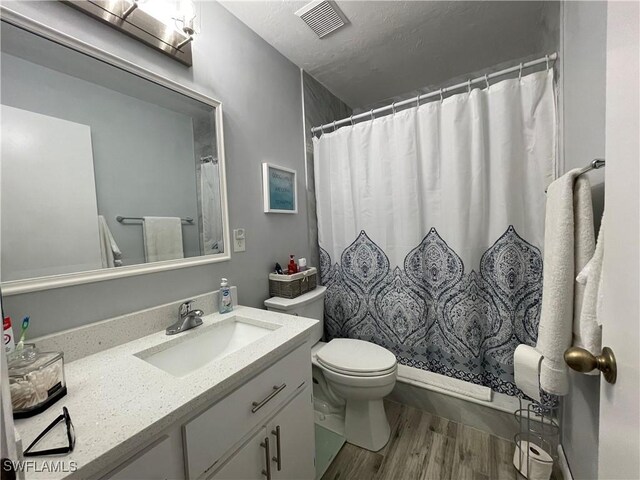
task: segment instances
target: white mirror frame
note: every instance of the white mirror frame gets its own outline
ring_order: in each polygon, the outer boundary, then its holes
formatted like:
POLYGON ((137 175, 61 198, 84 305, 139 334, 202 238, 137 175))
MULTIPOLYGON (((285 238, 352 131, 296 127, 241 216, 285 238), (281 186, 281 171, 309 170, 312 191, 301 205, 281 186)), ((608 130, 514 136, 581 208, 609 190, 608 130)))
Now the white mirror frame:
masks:
POLYGON ((150 264, 141 264, 102 270, 97 270, 2 282, 2 295, 7 296, 115 279, 226 261, 231 259, 225 160, 222 103, 214 99, 121 58, 22 15, 4 6, 0 6, 0 17, 3 21, 71 49, 94 58, 211 106, 215 108, 215 129, 218 158, 221 169, 220 188, 225 251, 222 253, 184 259, 155 262, 150 264))

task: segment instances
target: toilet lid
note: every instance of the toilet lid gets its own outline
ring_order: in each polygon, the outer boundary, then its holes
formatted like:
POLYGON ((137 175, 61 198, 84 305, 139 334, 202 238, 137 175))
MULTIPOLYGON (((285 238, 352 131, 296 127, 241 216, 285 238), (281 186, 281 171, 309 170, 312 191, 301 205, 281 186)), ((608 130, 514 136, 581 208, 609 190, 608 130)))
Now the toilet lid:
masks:
POLYGON ((395 355, 388 350, 373 343, 354 339, 334 339, 318 351, 317 358, 320 363, 328 368, 341 372, 366 375, 367 374, 384 374, 395 368, 397 363, 395 355))

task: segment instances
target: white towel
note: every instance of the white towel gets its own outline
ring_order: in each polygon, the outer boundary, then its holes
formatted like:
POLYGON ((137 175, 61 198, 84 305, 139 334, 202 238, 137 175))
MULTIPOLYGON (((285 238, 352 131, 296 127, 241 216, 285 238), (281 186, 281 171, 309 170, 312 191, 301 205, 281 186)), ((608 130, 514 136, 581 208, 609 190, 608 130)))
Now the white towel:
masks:
POLYGON ((122 266, 122 254, 109 228, 105 218, 101 214, 98 217, 102 264, 102 268, 109 268, 122 266))
POLYGON ((183 248, 182 227, 181 219, 177 217, 143 217, 143 227, 145 254, 145 258, 146 262, 152 262, 184 258, 183 248))
MULTIPOLYGON (((602 333, 601 329, 602 323, 601 309, 602 301, 602 266, 604 249, 603 234, 605 221, 603 216, 594 255, 591 259, 578 275, 576 280, 579 284, 584 285, 584 294, 580 317, 577 330, 574 326, 574 340, 573 345, 581 347, 586 349, 595 355, 601 354, 601 347, 602 333)), ((595 375, 599 375, 599 370, 593 370, 590 374, 595 375)))
MULTIPOLYGON (((574 243, 575 247, 574 260, 574 276, 584 269, 593 256, 595 251, 595 235, 592 197, 591 196, 591 187, 590 182, 587 176, 583 175, 576 179, 574 187, 574 226, 575 238, 574 243)), ((585 291, 585 285, 580 283, 574 283, 573 339, 579 334, 580 326, 580 319, 583 306, 583 302, 585 291)), ((574 340, 571 345, 575 345, 574 340)))
POLYGON ((568 379, 567 368, 563 357, 565 350, 571 346, 572 340, 574 309, 575 295, 577 299, 576 305, 581 306, 583 287, 575 288, 576 271, 581 270, 593 254, 594 244, 593 235, 593 214, 589 182, 585 175, 577 178, 579 169, 574 169, 553 182, 548 188, 545 221, 545 230, 543 292, 541 314, 536 348, 543 356, 540 371, 540 384, 543 390, 550 394, 563 395, 568 394, 568 379))

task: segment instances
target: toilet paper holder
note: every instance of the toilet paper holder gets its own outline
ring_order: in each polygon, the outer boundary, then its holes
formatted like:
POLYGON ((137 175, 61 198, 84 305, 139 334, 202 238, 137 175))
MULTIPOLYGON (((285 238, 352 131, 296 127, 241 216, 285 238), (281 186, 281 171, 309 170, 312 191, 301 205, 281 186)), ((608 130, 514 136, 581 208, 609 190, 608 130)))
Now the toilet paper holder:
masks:
POLYGON ((519 398, 519 409, 514 412, 514 416, 519 425, 519 432, 513 437, 514 451, 513 463, 516 469, 526 478, 530 480, 549 480, 554 463, 557 459, 557 449, 560 439, 560 429, 558 419, 558 403, 550 399, 544 404, 533 401, 527 401, 519 398))
POLYGON ((608 347, 603 347, 601 355, 595 356, 585 349, 578 347, 571 347, 565 351, 564 356, 565 361, 570 368, 581 373, 587 373, 597 369, 602 373, 604 378, 608 383, 615 384, 617 377, 617 363, 613 351, 608 347))

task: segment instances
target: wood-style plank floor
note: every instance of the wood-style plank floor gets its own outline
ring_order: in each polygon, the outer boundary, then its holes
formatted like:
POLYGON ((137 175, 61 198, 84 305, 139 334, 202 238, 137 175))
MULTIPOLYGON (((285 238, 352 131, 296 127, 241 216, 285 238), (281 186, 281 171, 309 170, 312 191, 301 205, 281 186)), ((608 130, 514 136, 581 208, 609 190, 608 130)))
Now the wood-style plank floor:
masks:
POLYGON ((385 406, 391 427, 391 439, 385 447, 377 452, 371 452, 346 443, 324 475, 322 480, 468 480, 509 480, 521 478, 512 463, 513 457, 513 444, 507 440, 496 437, 484 432, 408 406, 385 400, 385 406))

